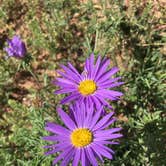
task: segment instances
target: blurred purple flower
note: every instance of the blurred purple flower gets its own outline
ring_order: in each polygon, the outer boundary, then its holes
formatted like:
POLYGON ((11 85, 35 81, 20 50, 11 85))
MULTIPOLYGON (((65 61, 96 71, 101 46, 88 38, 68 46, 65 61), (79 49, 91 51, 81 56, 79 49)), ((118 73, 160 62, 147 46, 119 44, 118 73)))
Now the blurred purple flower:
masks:
POLYGON ((19 36, 15 35, 11 40, 7 40, 8 45, 9 46, 5 48, 5 50, 7 53, 9 57, 23 58, 25 56, 26 52, 26 48, 25 43, 21 40, 19 36))

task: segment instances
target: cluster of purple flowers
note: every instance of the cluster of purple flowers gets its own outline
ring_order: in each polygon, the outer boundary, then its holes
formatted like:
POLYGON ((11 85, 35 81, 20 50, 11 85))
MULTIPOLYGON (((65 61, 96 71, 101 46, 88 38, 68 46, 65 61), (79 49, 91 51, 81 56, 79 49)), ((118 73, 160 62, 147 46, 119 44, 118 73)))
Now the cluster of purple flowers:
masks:
MULTIPOLYGON (((57 111, 59 115, 65 126, 64 126, 50 122, 46 123, 46 130, 52 133, 52 135, 43 137, 44 140, 53 142, 53 144, 43 147, 49 149, 45 154, 48 155, 60 152, 58 157, 56 157, 52 164, 55 164, 61 160, 61 166, 67 166, 71 161, 73 166, 77 166, 80 164, 83 166, 98 166, 98 162, 104 163, 103 157, 105 157, 112 160, 114 152, 108 145, 117 144, 119 143, 115 139, 122 137, 122 134, 118 133, 121 129, 120 127, 114 128, 110 128, 110 125, 116 121, 115 117, 113 117, 114 113, 113 111, 106 113, 105 108, 113 109, 112 108, 108 101, 117 100, 124 94, 120 92, 110 89, 119 86, 124 83, 119 81, 122 77, 113 77, 114 74, 118 72, 119 68, 115 67, 111 69, 109 68, 110 62, 107 58, 103 58, 99 55, 96 60, 94 54, 91 54, 89 58, 86 59, 83 71, 81 74, 68 62, 68 66, 61 65, 63 70, 57 72, 62 76, 54 79, 54 84, 61 88, 54 93, 57 94, 69 94, 61 100, 61 104, 69 103, 70 110, 69 108, 68 114, 59 107, 57 111)), ((26 49, 25 44, 18 36, 14 36, 12 40, 8 40, 9 47, 5 48, 5 49, 9 56, 20 58, 24 57, 26 53, 26 49)))
POLYGON ((116 133, 122 129, 120 128, 110 128, 110 125, 115 122, 116 119, 113 116, 114 112, 106 113, 105 108, 113 109, 108 102, 108 100, 118 100, 123 93, 109 89, 115 87, 120 86, 124 82, 118 82, 122 77, 118 77, 114 78, 113 75, 120 70, 116 67, 109 69, 110 62, 107 58, 103 58, 100 56, 98 56, 96 61, 93 53, 86 60, 83 72, 80 74, 69 62, 67 66, 61 65, 63 70, 57 72, 62 76, 55 79, 53 83, 61 88, 54 93, 56 94, 69 94, 65 98, 61 100, 61 104, 70 103, 70 107, 69 114, 65 113, 62 109, 58 108, 58 113, 61 119, 66 127, 61 126, 57 124, 51 123, 47 123, 45 129, 53 133, 54 134, 50 136, 46 136, 42 139, 53 142, 55 142, 51 145, 44 147, 50 149, 45 155, 55 154, 53 153, 61 152, 57 158, 52 162, 55 164, 62 159, 61 166, 67 166, 71 161, 73 166, 79 165, 79 163, 83 166, 91 166, 89 165, 97 166, 99 162, 104 163, 103 156, 109 159, 113 159, 114 151, 107 146, 113 144, 118 144, 118 142, 112 140, 122 137, 122 134, 116 133))

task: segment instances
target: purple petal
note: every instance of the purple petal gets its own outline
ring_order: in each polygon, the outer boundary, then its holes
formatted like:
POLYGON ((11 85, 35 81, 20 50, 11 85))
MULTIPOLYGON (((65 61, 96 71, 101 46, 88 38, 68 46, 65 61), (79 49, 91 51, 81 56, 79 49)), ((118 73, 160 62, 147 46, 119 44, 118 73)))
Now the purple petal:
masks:
POLYGON ((92 77, 92 79, 95 79, 96 73, 98 72, 101 61, 101 56, 98 56, 96 63, 96 64, 93 70, 94 70, 92 77))
POLYGON ((116 82, 121 79, 123 78, 121 77, 115 77, 117 78, 112 78, 106 81, 100 82, 101 83, 97 82, 98 87, 101 88, 99 87, 104 87, 104 88, 108 86, 109 85, 110 85, 115 82, 116 82))
POLYGON ((97 161, 92 150, 90 146, 85 149, 87 156, 89 160, 93 166, 98 166, 97 161))
POLYGON ((94 153, 103 164, 104 161, 100 153, 95 149, 94 150, 92 145, 91 147, 94 153))
POLYGON ((81 162, 82 166, 86 166, 86 162, 85 151, 84 149, 81 149, 81 162))
POLYGON ((112 68, 112 69, 106 72, 102 75, 99 77, 97 77, 99 78, 95 80, 100 83, 105 81, 111 78, 112 75, 119 71, 119 68, 115 67, 112 68))
POLYGON ((67 129, 59 125, 52 123, 48 122, 47 124, 46 122, 46 126, 45 129, 51 132, 58 134, 65 135, 69 135, 70 133, 71 132, 67 129))
POLYGON ((92 131, 94 131, 101 128, 106 122, 107 124, 107 121, 111 118, 114 113, 115 112, 112 112, 108 114, 99 121, 92 129, 92 131))
POLYGON ((73 161, 72 166, 78 166, 78 163, 80 159, 81 155, 81 150, 80 149, 76 149, 75 154, 73 161))
POLYGON ((101 77, 109 65, 110 64, 110 60, 106 60, 103 64, 100 64, 100 67, 97 73, 96 74, 95 81, 97 81, 100 77, 100 75, 101 77))
POLYGON ((102 147, 100 146, 98 146, 100 145, 95 143, 92 145, 93 149, 97 149, 95 150, 99 152, 97 153, 99 153, 103 156, 109 159, 112 159, 113 158, 111 154, 106 150, 102 147))
POLYGON ((78 85, 74 84, 67 83, 59 81, 56 79, 57 80, 53 80, 52 83, 55 85, 59 86, 63 88, 71 88, 78 87, 78 85))
POLYGON ((79 91, 75 88, 65 88, 63 89, 62 89, 55 91, 55 94, 63 94, 68 93, 75 92, 79 91))
POLYGON ((107 147, 107 146, 104 145, 99 142, 100 143, 96 143, 103 149, 104 149, 112 154, 116 154, 115 153, 112 149, 107 147))
POLYGON ((80 108, 76 105, 74 105, 74 109, 72 111, 74 115, 75 121, 77 125, 77 127, 81 126, 82 124, 81 116, 79 114, 80 111, 78 111, 79 109, 80 108))
MULTIPOLYGON (((89 63, 89 59, 87 58, 85 62, 84 70, 87 72, 91 71, 90 70, 89 65, 90 67, 89 63)), ((88 74, 89 74, 89 73, 88 72, 88 74)))
POLYGON ((75 152, 75 149, 73 149, 70 151, 71 152, 67 154, 64 158, 61 164, 59 165, 62 166, 67 166, 70 161, 72 158, 75 152))
POLYGON ((93 74, 94 70, 93 72, 94 64, 94 56, 93 52, 90 56, 89 63, 89 77, 92 79, 93 74))
POLYGON ((113 129, 104 130, 100 130, 95 132, 94 135, 96 137, 100 137, 107 136, 108 134, 108 136, 113 133, 117 132, 121 130, 121 128, 111 128, 113 129))
POLYGON ((57 140, 57 136, 55 135, 51 136, 46 136, 42 137, 43 140, 56 142, 57 140))
POLYGON ((75 78, 72 73, 70 75, 65 73, 66 72, 58 71, 56 72, 64 78, 73 82, 76 82, 78 84, 80 81, 80 79, 75 78))
POLYGON ((47 152, 45 152, 45 155, 48 155, 53 154, 57 152, 62 151, 65 149, 69 148, 72 146, 70 144, 62 143, 55 145, 53 149, 47 152))
POLYGON ((99 99, 98 101, 98 98, 94 95, 92 96, 91 97, 95 105, 96 110, 100 109, 102 105, 102 103, 99 99))
POLYGON ((74 130, 76 127, 76 126, 73 120, 60 108, 58 109, 58 113, 64 123, 70 130, 74 130))
POLYGON ((99 96, 105 99, 106 98, 110 99, 111 100, 115 100, 120 99, 118 97, 123 95, 123 93, 117 91, 111 90, 104 89, 100 90, 97 90, 95 95, 98 96, 99 96))
MULTIPOLYGON (((85 119, 83 123, 84 126, 89 128, 89 124, 90 126, 92 119, 93 121, 93 117, 92 114, 88 114, 85 119)), ((90 112, 89 109, 88 112, 90 112)), ((92 110, 91 112, 93 113, 92 110)))
POLYGON ((109 136, 99 137, 95 138, 94 141, 94 142, 97 141, 101 141, 110 140, 122 137, 124 135, 120 134, 110 134, 109 136))
POLYGON ((74 100, 79 99, 80 95, 81 94, 75 93, 73 94, 72 94, 68 96, 61 100, 61 104, 65 104, 66 103, 74 100))
POLYGON ((123 95, 123 93, 117 91, 111 90, 107 90, 107 93, 111 96, 112 95, 114 97, 118 97, 123 95))
POLYGON ((84 127, 85 117, 85 110, 86 112, 85 108, 85 104, 77 102, 76 102, 74 106, 74 110, 73 111, 74 115, 77 125, 78 128, 83 128, 84 127))
POLYGON ((68 62, 68 65, 71 70, 81 79, 83 78, 81 76, 76 69, 74 68, 72 64, 68 62))
POLYGON ((64 149, 64 150, 53 162, 53 164, 55 164, 60 160, 65 157, 69 152, 70 154, 73 149, 72 145, 71 147, 64 149))
POLYGON ((72 75, 72 77, 76 79, 76 80, 80 80, 81 79, 81 75, 74 72, 72 72, 74 71, 69 68, 63 65, 60 65, 62 69, 67 73, 65 74, 72 75))
POLYGON ((117 119, 115 117, 111 119, 112 120, 106 121, 108 122, 104 124, 100 129, 101 130, 105 129, 106 128, 116 121, 117 119))
POLYGON ((60 78, 56 78, 57 81, 62 83, 63 86, 63 83, 70 85, 68 86, 73 86, 74 87, 78 85, 72 81, 66 79, 60 78))
MULTIPOLYGON (((108 94, 106 89, 101 89, 103 90, 97 90, 95 94, 95 96, 99 98, 100 100, 107 99, 107 98, 111 100, 116 100, 116 98, 109 95, 108 94)), ((103 104, 103 101, 102 102, 103 104)), ((105 102, 105 101, 104 100, 104 102, 105 102)))
POLYGON ((118 145, 119 143, 120 142, 108 141, 109 140, 100 141, 102 140, 98 141, 100 140, 95 140, 95 142, 100 144, 107 145, 111 144, 112 145, 118 145))
POLYGON ((65 142, 69 140, 69 136, 67 135, 53 135, 51 136, 46 136, 42 137, 43 140, 55 142, 61 142, 61 141, 65 142))
POLYGON ((100 109, 96 111, 95 115, 94 115, 92 120, 88 127, 90 128, 88 129, 91 129, 95 126, 93 125, 97 125, 96 124, 99 119, 103 108, 101 107, 100 109))
POLYGON ((113 110, 112 106, 110 106, 110 104, 105 100, 104 99, 105 95, 104 97, 101 93, 96 92, 95 97, 101 102, 103 106, 105 106, 112 110, 113 110))
MULTIPOLYGON (((112 88, 120 86, 124 84, 124 82, 116 82, 118 83, 113 83, 110 85, 108 86, 107 84, 107 88, 112 88)), ((105 87, 106 87, 106 86, 105 85, 105 87)))

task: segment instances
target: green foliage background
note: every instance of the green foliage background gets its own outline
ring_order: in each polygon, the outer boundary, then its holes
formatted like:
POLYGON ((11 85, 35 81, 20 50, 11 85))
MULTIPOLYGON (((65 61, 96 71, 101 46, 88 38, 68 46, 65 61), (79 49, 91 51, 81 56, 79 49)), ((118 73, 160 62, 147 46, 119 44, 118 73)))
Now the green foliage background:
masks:
POLYGON ((106 159, 104 166, 162 166, 166 165, 166 137, 165 88, 165 80, 166 76, 165 72, 166 38, 165 23, 166 5, 164 1, 122 0, 118 1, 108 0, 73 0, 69 1, 65 0, 8 0, 6 1, 0 1, 0 166, 46 166, 51 165, 52 161, 55 156, 49 156, 45 157, 43 147, 47 143, 41 140, 41 137, 48 134, 44 129, 44 125, 46 121, 60 122, 56 112, 56 107, 62 97, 53 94, 56 87, 52 85, 52 80, 57 76, 55 69, 59 69, 59 64, 69 61, 79 70, 81 70, 85 59, 92 52, 109 57, 111 61, 111 66, 117 66, 121 69, 118 75, 122 76, 125 83, 119 90, 124 92, 124 95, 120 101, 112 103, 116 111, 116 115, 118 120, 115 125, 122 126, 124 136, 120 141, 120 145, 111 147, 116 151, 114 160, 110 161, 106 159), (26 43, 28 51, 28 55, 25 60, 18 60, 13 58, 7 59, 4 50, 6 39, 11 37, 15 34, 19 34, 26 43))

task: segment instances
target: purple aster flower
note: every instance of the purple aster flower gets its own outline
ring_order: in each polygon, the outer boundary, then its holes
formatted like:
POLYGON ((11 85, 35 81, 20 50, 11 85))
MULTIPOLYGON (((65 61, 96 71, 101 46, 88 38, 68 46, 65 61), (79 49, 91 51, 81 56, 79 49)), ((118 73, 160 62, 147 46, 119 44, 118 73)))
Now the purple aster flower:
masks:
POLYGON ((101 59, 101 56, 98 56, 96 62, 95 62, 94 58, 94 54, 91 54, 90 58, 87 58, 85 64, 84 70, 81 75, 78 72, 69 62, 67 67, 61 64, 61 66, 64 71, 65 72, 59 71, 57 72, 63 77, 61 78, 56 78, 55 82, 53 83, 59 86, 60 86, 60 90, 58 90, 54 93, 58 94, 62 94, 69 93, 69 95, 62 100, 61 103, 62 104, 72 101, 76 101, 80 103, 84 103, 88 105, 94 103, 95 108, 99 108, 104 105, 105 106, 111 107, 108 102, 107 100, 118 100, 121 95, 122 97, 122 93, 114 90, 110 90, 110 88, 113 88, 119 86, 123 84, 123 82, 117 82, 122 78, 120 77, 113 78, 113 75, 119 70, 116 66, 111 69, 108 68, 110 64, 110 60, 106 58, 101 59))
POLYGON ((53 133, 53 135, 43 137, 44 140, 54 142, 53 144, 43 147, 45 148, 49 148, 49 151, 44 154, 47 155, 57 153, 60 155, 54 159, 53 164, 55 164, 61 160, 62 160, 60 166, 67 166, 71 161, 73 166, 77 166, 80 161, 82 166, 88 166, 92 165, 94 166, 98 166, 97 160, 104 163, 103 156, 109 159, 113 158, 114 151, 106 145, 117 144, 119 143, 112 140, 123 136, 117 132, 121 130, 121 128, 108 128, 116 119, 111 117, 115 114, 112 112, 102 117, 100 116, 102 109, 98 111, 93 111, 93 107, 85 107, 85 105, 80 105, 76 104, 72 110, 74 118, 72 118, 61 109, 58 109, 58 113, 64 123, 66 127, 63 127, 57 124, 48 122, 46 125, 45 129, 53 133))
POLYGON ((26 48, 25 43, 21 40, 19 36, 15 35, 11 40, 7 40, 8 44, 8 47, 5 48, 5 50, 7 53, 9 57, 23 58, 25 56, 26 52, 26 48))

